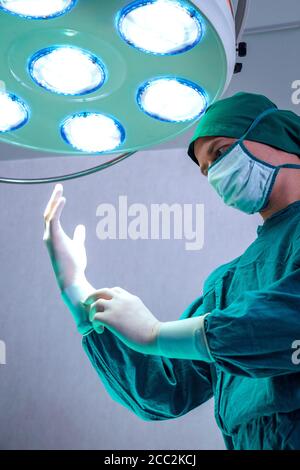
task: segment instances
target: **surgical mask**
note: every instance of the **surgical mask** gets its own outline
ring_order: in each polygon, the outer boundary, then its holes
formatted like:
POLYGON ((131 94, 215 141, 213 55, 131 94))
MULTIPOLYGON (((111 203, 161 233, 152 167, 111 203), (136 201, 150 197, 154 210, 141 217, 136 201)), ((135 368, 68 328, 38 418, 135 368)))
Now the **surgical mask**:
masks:
POLYGON ((276 108, 269 108, 258 116, 244 135, 215 161, 208 169, 208 181, 227 205, 240 210, 248 214, 253 214, 264 209, 268 204, 273 187, 280 168, 295 168, 300 169, 300 165, 292 164, 284 164, 276 166, 261 160, 252 154, 245 146, 243 142, 246 138, 247 134, 255 127, 262 118, 271 113, 279 110, 276 108))

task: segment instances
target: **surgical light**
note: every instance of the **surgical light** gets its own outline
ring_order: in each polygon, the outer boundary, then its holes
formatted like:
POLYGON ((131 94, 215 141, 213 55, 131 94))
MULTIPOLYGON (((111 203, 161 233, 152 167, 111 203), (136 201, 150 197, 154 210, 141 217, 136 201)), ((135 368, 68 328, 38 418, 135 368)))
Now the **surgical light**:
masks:
POLYGON ((13 131, 23 126, 28 121, 29 111, 25 103, 19 98, 13 94, 5 92, 0 92, 0 133, 13 131))
POLYGON ((34 81, 42 87, 53 92, 68 95, 79 95, 93 92, 103 85, 105 78, 104 67, 99 59, 95 56, 87 51, 68 46, 57 46, 49 48, 43 49, 34 54, 29 63, 29 72, 34 81))
POLYGON ((71 145, 76 149, 86 152, 93 153, 105 152, 114 150, 123 143, 125 136, 125 131, 122 125, 115 119, 104 115, 93 113, 80 113, 69 117, 61 124, 61 133, 66 142, 71 145))
POLYGON ((193 6, 178 1, 162 0, 142 1, 134 2, 125 7, 121 12, 118 19, 118 29, 123 39, 129 44, 143 51, 161 55, 172 54, 176 54, 185 52, 198 44, 202 37, 203 27, 204 23, 201 16, 193 6))
MULTIPOLYGON (((27 184, 60 181, 93 173, 108 167, 137 152, 174 139, 191 128, 213 102, 221 98, 230 83, 236 67, 240 38, 243 31, 247 12, 248 0, 230 0, 115 0, 111 1, 89 0, 0 0, 0 142, 17 145, 21 154, 21 148, 31 149, 33 153, 23 152, 22 159, 54 157, 82 158, 91 154, 99 166, 73 174, 28 180, 2 177, 0 172, 0 182, 27 184), (114 158, 105 162, 104 156, 112 154, 114 158)), ((0 153, 0 158, 7 151, 4 147, 0 153)))
POLYGON ((206 110, 207 104, 207 99, 202 89, 194 83, 186 80, 175 78, 158 78, 150 81, 142 85, 138 92, 137 99, 139 105, 144 112, 157 119, 170 122, 181 122, 195 119, 201 115, 206 110))
POLYGON ((24 17, 32 19, 41 19, 54 18, 58 16, 62 15, 69 11, 75 4, 75 0, 0 0, 0 8, 10 13, 18 15, 24 17))

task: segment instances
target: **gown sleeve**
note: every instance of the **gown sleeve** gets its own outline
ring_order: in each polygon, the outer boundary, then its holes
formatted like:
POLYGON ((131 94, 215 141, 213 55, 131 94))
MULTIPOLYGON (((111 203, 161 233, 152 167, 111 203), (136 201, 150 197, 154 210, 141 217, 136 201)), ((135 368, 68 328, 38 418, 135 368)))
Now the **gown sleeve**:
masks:
MULTIPOLYGON (((82 345, 105 388, 113 400, 124 406, 145 421, 156 420, 164 420, 176 418, 182 416, 209 399, 213 396, 210 368, 208 364, 199 360, 172 359, 156 355, 143 354, 133 350, 127 346, 106 327, 103 333, 99 335, 95 331, 83 337, 82 345)), ((180 318, 188 318, 194 314, 202 303, 202 297, 198 297, 185 309, 180 318)))
POLYGON ((294 353, 293 344, 296 340, 300 340, 300 264, 294 263, 295 269, 284 277, 261 290, 247 290, 225 309, 214 309, 205 317, 204 328, 211 354, 219 367, 230 374, 252 377, 268 377, 300 372, 300 366, 293 358, 294 353))

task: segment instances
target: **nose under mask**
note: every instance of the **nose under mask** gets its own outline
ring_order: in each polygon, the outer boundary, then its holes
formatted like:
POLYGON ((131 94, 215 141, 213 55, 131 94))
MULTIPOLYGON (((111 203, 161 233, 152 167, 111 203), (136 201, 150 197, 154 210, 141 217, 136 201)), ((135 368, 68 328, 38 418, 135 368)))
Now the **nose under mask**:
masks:
POLYGON ((226 204, 249 214, 258 212, 264 209, 268 203, 273 186, 280 167, 273 166, 258 160, 254 156, 250 156, 242 144, 238 142, 234 148, 225 153, 214 163, 208 168, 208 180, 209 182, 226 204))

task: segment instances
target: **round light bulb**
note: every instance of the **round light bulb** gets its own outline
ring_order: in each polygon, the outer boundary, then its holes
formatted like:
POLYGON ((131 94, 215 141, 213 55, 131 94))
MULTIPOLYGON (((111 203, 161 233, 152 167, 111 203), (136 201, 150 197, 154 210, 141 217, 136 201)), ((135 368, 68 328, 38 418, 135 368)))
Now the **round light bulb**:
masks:
POLYGON ((61 133, 64 140, 78 150, 89 153, 97 153, 110 151, 115 149, 121 145, 125 139, 125 131, 122 125, 115 119, 99 113, 93 113, 83 112, 67 117, 61 126, 61 133))
POLYGON ((21 16, 26 18, 33 19, 45 19, 54 18, 58 16, 62 15, 70 11, 74 7, 77 0, 0 0, 0 8, 6 12, 21 16))
POLYGON ((71 46, 56 46, 43 49, 34 54, 29 63, 29 72, 33 80, 40 86, 55 93, 67 95, 81 95, 93 92, 102 86, 106 77, 104 66, 98 58, 89 52, 79 48, 71 46))
POLYGON ((148 81, 139 88, 137 95, 137 101, 142 111, 154 118, 164 121, 173 122, 181 122, 196 119, 206 110, 208 102, 204 90, 191 81, 179 78, 159 78, 148 81))
POLYGON ((145 52, 164 55, 183 53, 199 43, 202 37, 203 29, 203 20, 199 13, 191 6, 178 1, 162 0, 132 2, 120 12, 117 18, 117 27, 122 38, 129 44, 145 52))
POLYGON ((19 98, 13 94, 0 91, 0 133, 9 132, 15 130, 23 126, 28 121, 29 115, 29 110, 25 103, 19 98))

